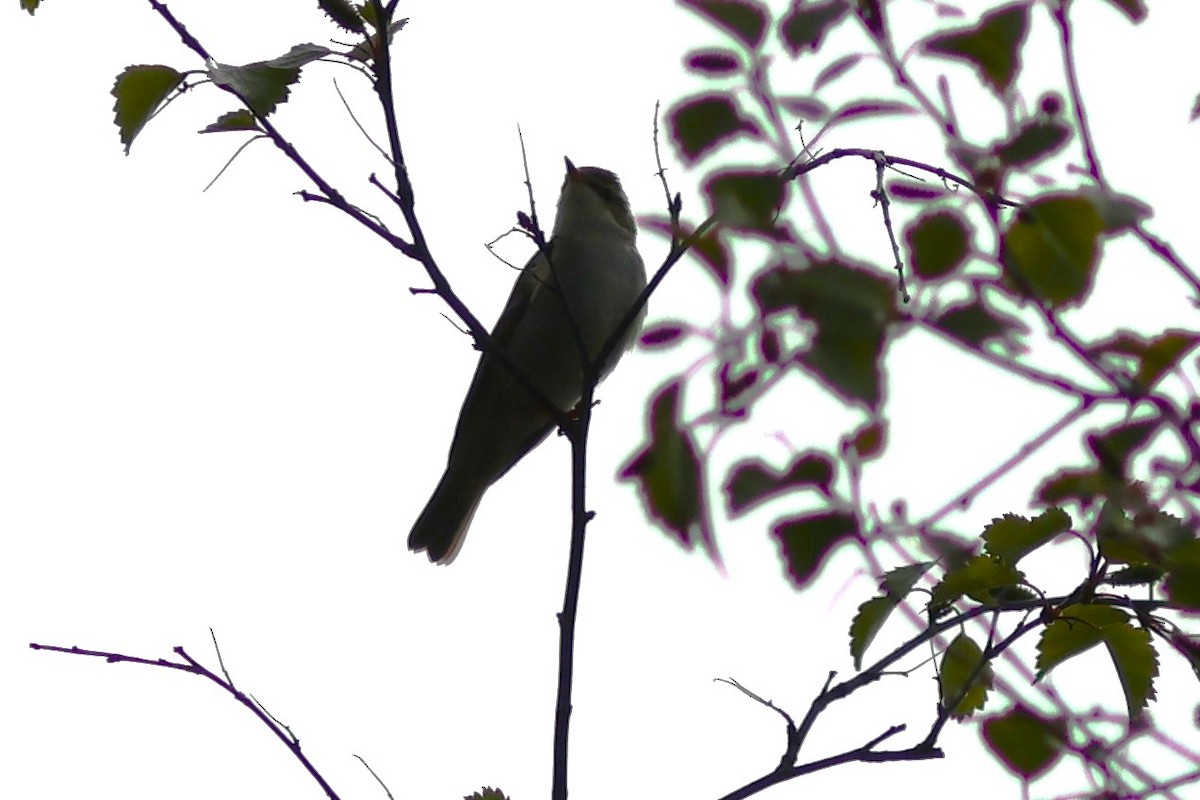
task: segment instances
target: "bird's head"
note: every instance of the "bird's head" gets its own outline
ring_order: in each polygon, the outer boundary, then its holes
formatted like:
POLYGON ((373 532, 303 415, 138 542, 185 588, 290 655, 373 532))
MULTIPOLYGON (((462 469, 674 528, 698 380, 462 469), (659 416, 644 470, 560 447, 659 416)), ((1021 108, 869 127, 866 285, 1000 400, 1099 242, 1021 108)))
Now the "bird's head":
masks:
POLYGON ((597 167, 576 167, 569 159, 565 159, 566 174, 560 195, 554 229, 554 234, 608 231, 614 230, 632 239, 636 236, 636 227, 629 203, 618 178, 613 172, 597 167))

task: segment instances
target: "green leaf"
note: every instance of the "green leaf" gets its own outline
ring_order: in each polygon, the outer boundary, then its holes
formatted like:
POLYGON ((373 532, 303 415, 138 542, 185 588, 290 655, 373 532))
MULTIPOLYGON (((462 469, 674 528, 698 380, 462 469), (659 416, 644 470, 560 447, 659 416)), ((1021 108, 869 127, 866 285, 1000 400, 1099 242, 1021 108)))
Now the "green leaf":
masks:
POLYGON ((680 0, 680 4, 712 22, 716 27, 728 33, 751 49, 757 49, 762 43, 770 14, 767 8, 757 0, 680 0))
POLYGON ((280 103, 285 102, 289 94, 288 87, 299 79, 301 70, 297 67, 275 67, 263 61, 241 66, 217 64, 207 72, 214 83, 236 94, 256 115, 265 117, 272 113, 280 103))
POLYGON ((776 238, 780 237, 777 219, 786 197, 786 188, 779 173, 772 171, 729 171, 711 175, 704 184, 703 191, 721 222, 729 228, 776 238))
POLYGON ((869 646, 892 612, 910 591, 923 574, 932 566, 932 562, 922 562, 892 570, 885 574, 881 580, 883 595, 871 599, 860 605, 850 627, 850 650, 857 670, 861 669, 862 657, 869 646))
POLYGON ((935 609, 944 607, 965 595, 986 605, 1005 595, 1006 591, 1021 584, 1025 576, 1013 566, 989 555, 978 555, 969 559, 961 566, 950 570, 933 590, 929 606, 935 609))
POLYGON ((912 267, 915 274, 922 279, 932 281, 946 277, 965 264, 970 243, 971 235, 966 219, 956 211, 941 210, 920 215, 905 229, 904 237, 912 257, 912 267))
POLYGON ((992 521, 982 535, 987 553, 1014 567, 1024 556, 1046 544, 1061 534, 1070 530, 1072 518, 1060 508, 1051 508, 1032 520, 1015 514, 1007 514, 992 521))
POLYGON ((185 75, 166 65, 133 65, 126 68, 117 78, 111 93, 116 99, 114 107, 115 119, 126 154, 130 151, 132 142, 166 99, 184 80, 185 75))
POLYGON ((834 261, 814 264, 804 269, 777 267, 760 274, 750 288, 763 316, 782 311, 793 311, 816 325, 816 331, 801 361, 835 393, 846 400, 863 404, 873 411, 878 409, 883 395, 882 355, 890 323, 897 319, 895 291, 892 283, 874 270, 862 269, 834 261))
POLYGON ((701 465, 690 437, 679 421, 680 382, 673 382, 657 393, 651 402, 650 419, 650 441, 620 470, 620 478, 637 484, 645 506, 662 527, 682 545, 690 549, 699 537, 715 559, 715 545, 704 525, 701 491, 702 482, 701 465))
MULTIPOLYGON (((1200 611, 1200 541, 1196 540, 1194 531, 1190 531, 1190 540, 1170 547, 1164 559, 1169 568, 1164 587, 1168 598, 1175 607, 1193 611, 1200 611)), ((1183 532, 1187 530, 1179 522, 1179 532, 1183 532)))
POLYGON ((962 304, 950 306, 933 322, 936 327, 955 339, 974 349, 982 349, 987 343, 996 342, 1011 352, 1019 352, 1025 350, 1021 340, 1029 333, 1029 327, 1018 318, 995 310, 981 298, 962 304))
POLYGON ((1164 333, 1155 338, 1145 350, 1134 381, 1138 387, 1144 391, 1151 391, 1163 375, 1175 368, 1179 361, 1200 342, 1200 336, 1192 332, 1176 329, 1164 333))
POLYGON ((352 4, 345 0, 318 0, 318 6, 324 13, 340 27, 351 32, 365 34, 365 28, 361 19, 352 4))
POLYGON ((743 134, 756 138, 761 135, 761 131, 753 121, 743 115, 731 97, 726 95, 706 94, 683 100, 669 111, 668 120, 672 136, 686 163, 692 164, 725 142, 743 134))
POLYGON ((43 0, 20 0, 20 9, 28 12, 32 17, 42 1, 43 0))
POLYGON ((296 44, 284 55, 263 63, 269 66, 286 69, 302 67, 312 62, 335 53, 335 51, 323 46, 311 43, 296 44))
POLYGON ((982 735, 989 749, 1014 773, 1027 781, 1035 778, 1044 773, 1058 761, 1069 741, 1065 721, 1045 718, 1022 706, 1017 706, 1001 716, 988 719, 982 725, 982 735))
POLYGON ((1042 299, 1054 308, 1077 304, 1085 298, 1092 286, 1099 249, 1099 238, 1104 229, 1104 223, 1094 204, 1082 197, 1067 195, 1052 195, 1037 200, 1025 206, 1003 237, 1002 256, 1007 282, 1023 295, 1042 299))
POLYGON ((1145 19, 1147 13, 1147 9, 1143 0, 1108 0, 1109 3, 1114 6, 1127 16, 1133 23, 1138 23, 1145 19))
POLYGON ((734 466, 724 489, 731 514, 736 515, 797 488, 815 487, 824 494, 828 492, 834 476, 834 463, 828 456, 817 452, 810 452, 802 455, 792 462, 786 471, 777 471, 758 458, 741 461, 734 466))
POLYGON ((1071 138, 1072 130, 1070 126, 1056 120, 1034 120, 1023 125, 1013 138, 997 147, 995 151, 1001 162, 1007 166, 1018 168, 1028 166, 1044 159, 1062 149, 1071 138))
MULTIPOLYGON (((721 239, 719 226, 713 226, 705 235, 691 246, 688 252, 697 257, 721 286, 727 286, 730 279, 730 254, 721 239)), ((680 239, 690 238, 695 229, 689 223, 680 223, 678 230, 674 230, 670 218, 661 216, 647 216, 637 219, 640 225, 670 237, 674 231, 680 239)))
POLYGON ((1127 231, 1153 216, 1153 210, 1149 205, 1132 195, 1118 194, 1095 187, 1082 187, 1075 193, 1093 203, 1104 222, 1105 233, 1114 234, 1127 231))
POLYGON ((1145 564, 1140 564, 1126 567, 1106 574, 1103 582, 1112 586, 1152 586, 1162 579, 1166 573, 1164 569, 1156 566, 1145 564))
POLYGON ((851 453, 860 461, 865 461, 879 456, 884 450, 886 445, 887 425, 886 421, 880 418, 872 418, 843 441, 842 450, 844 455, 851 453))
POLYGON ((804 49, 815 51, 819 48, 826 33, 841 20, 847 11, 847 7, 843 0, 825 0, 825 2, 812 2, 804 4, 795 3, 780 22, 780 33, 786 51, 794 58, 804 49))
POLYGON ((983 16, 978 25, 955 32, 933 36, 924 42, 924 48, 927 52, 967 61, 977 69, 983 81, 1001 95, 1008 92, 1021 66, 1020 53, 1028 28, 1028 10, 1025 4, 1015 4, 992 11, 983 16))
POLYGON ((1127 709, 1131 719, 1136 719, 1155 695, 1153 684, 1159 673, 1158 657, 1151 640, 1151 633, 1143 628, 1124 623, 1119 625, 1106 626, 1102 630, 1104 642, 1114 663, 1126 699, 1127 709))
POLYGON ((223 113, 215 122, 211 123, 199 132, 203 133, 226 132, 240 132, 251 131, 262 132, 257 120, 247 108, 223 113))
POLYGON ((780 546, 787 574, 796 588, 803 588, 816 576, 822 563, 837 545, 854 537, 857 530, 857 521, 853 515, 845 512, 824 512, 787 519, 776 526, 773 533, 780 546))
POLYGON ((709 49, 688 53, 684 60, 686 68, 703 75, 714 76, 724 76, 739 72, 742 68, 741 58, 734 51, 723 49, 709 49))
POLYGON ((1104 640, 1104 628, 1128 624, 1128 616, 1122 611, 1109 605, 1090 605, 1076 604, 1062 609, 1057 618, 1045 628, 1038 643, 1037 676, 1038 681, 1055 667, 1099 644, 1104 640))
POLYGON ((1147 445, 1164 422, 1160 416, 1154 415, 1129 422, 1118 424, 1100 432, 1089 433, 1086 438, 1087 445, 1097 459, 1104 472, 1115 480, 1122 481, 1126 478, 1128 461, 1132 455, 1147 445))
POLYGON ((943 655, 940 670, 940 701, 943 707, 950 709, 951 716, 956 719, 962 719, 970 716, 976 711, 983 708, 988 694, 993 684, 994 674, 991 665, 983 661, 983 651, 967 634, 960 634, 952 642, 943 655))

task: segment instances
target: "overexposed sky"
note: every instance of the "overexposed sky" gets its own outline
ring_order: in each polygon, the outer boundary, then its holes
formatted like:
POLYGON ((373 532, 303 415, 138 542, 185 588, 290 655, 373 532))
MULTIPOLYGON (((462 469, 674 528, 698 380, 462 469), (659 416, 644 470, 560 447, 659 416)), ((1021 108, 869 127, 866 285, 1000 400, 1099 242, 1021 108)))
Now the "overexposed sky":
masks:
MULTIPOLYGON (((112 122, 112 78, 131 62, 200 66, 145 2, 49 3, 32 20, 12 6, 0 12, 4 224, 0 258, 0 645, 0 775, 12 797, 317 798, 321 793, 266 730, 224 694, 185 674, 28 651, 30 640, 165 657, 176 644, 215 667, 207 628, 215 628, 232 677, 290 727, 343 797, 383 796, 351 753, 365 757, 398 797, 460 797, 489 784, 524 799, 548 792, 557 642, 569 517, 568 446, 555 436, 488 493, 459 561, 441 570, 405 550, 406 533, 435 483, 477 354, 447 320, 418 268, 327 207, 298 200, 306 180, 265 142, 252 145, 208 193, 201 193, 241 139, 193 134, 231 105, 220 91, 202 89, 171 106, 124 155, 112 122)), ((832 668, 850 674, 845 630, 874 583, 846 553, 835 557, 818 588, 800 595, 783 582, 765 511, 719 534, 726 574, 648 526, 634 491, 611 476, 643 440, 642 406, 652 390, 689 363, 679 354, 631 353, 602 387, 592 443, 592 523, 580 611, 572 744, 572 797, 716 797, 769 770, 784 740, 778 717, 713 679, 732 676, 799 717, 832 668)), ((693 16, 666 2, 405 2, 410 22, 395 44, 402 135, 424 225, 443 270, 481 320, 495 319, 514 276, 483 249, 527 206, 515 126, 523 126, 540 211, 548 227, 565 156, 618 171, 638 213, 662 213, 651 138, 653 107, 690 91, 680 56, 711 37, 693 16)), ((1135 29, 1103 2, 1096 7, 1080 49, 1081 76, 1109 180, 1156 206, 1155 228, 1190 264, 1200 263, 1193 193, 1198 126, 1185 123, 1200 82, 1193 39, 1200 9, 1157 2, 1146 25, 1135 29)), ((917 514, 942 504, 1057 413, 1048 395, 997 376, 925 340, 897 344, 891 388, 893 459, 866 474, 866 487, 883 507, 904 497, 917 514)), ((340 105, 333 76, 369 130, 383 131, 367 84, 348 71, 314 64, 275 121, 350 200, 386 216, 391 207, 365 180, 386 167, 340 105)), ((975 729, 950 726, 943 736, 946 760, 835 769, 763 795, 959 797, 968 778, 973 798, 1015 798, 1018 787, 980 750, 975 729)), ((308 0, 176 0, 169 7, 223 63, 245 63, 339 35, 308 0)), ((846 701, 814 731, 809 758, 861 743, 900 721, 919 731, 932 719, 936 689, 928 670, 846 701)), ((1136 247, 1101 279, 1097 317, 1076 320, 1085 333, 1124 319, 1156 329, 1195 311, 1136 247)), ((869 166, 839 165, 816 180, 864 257, 887 258, 869 166)), ((834 443, 853 414, 806 385, 772 408, 796 446, 834 443)), ((685 262, 651 301, 651 319, 701 316, 718 308, 710 282, 685 262)), ((846 128, 822 143, 936 159, 921 132, 889 122, 846 128)), ((1196 693, 1185 667, 1170 656, 1163 659, 1162 714, 1185 723, 1196 693)), ((1025 501, 1027 484, 989 491, 954 521, 968 532, 1025 501)), ((789 455, 766 426, 738 441, 781 464, 789 455)), ((1122 707, 1117 680, 1100 660, 1092 699, 1122 707)), ((929 3, 895 2, 897 25, 929 18, 929 3)), ((672 163, 686 209, 700 206, 689 173, 672 163)), ((1030 61, 1021 84, 1035 91, 1055 65, 1030 61)), ((1030 475, 1073 458, 1074 446, 1035 459, 1030 475)), ((666 249, 662 239, 642 234, 642 254, 654 266, 666 249)), ((959 107, 959 116, 989 131, 993 110, 959 107)), ((530 250, 512 236, 501 249, 519 263, 530 250)), ((887 80, 853 88, 864 95, 890 92, 887 80)), ((1055 677, 1067 692, 1079 671, 1055 677)))

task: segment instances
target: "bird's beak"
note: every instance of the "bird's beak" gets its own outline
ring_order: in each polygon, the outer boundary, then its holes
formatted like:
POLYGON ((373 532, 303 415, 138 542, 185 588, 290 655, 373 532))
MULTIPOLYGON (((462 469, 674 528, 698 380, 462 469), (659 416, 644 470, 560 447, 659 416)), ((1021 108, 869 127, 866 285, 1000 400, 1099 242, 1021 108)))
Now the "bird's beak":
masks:
POLYGON ((568 176, 572 175, 578 170, 573 163, 569 158, 564 156, 564 161, 568 176))

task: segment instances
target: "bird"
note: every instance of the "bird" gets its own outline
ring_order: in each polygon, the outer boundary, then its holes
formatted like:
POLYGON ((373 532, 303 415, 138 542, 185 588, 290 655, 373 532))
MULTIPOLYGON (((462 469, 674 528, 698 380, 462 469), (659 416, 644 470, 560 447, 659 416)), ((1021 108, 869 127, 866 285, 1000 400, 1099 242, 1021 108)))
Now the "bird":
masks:
MULTIPOLYGON (((524 266, 491 333, 492 342, 555 409, 568 413, 581 400, 586 369, 584 352, 590 365, 633 307, 646 285, 646 269, 636 247, 636 224, 617 174, 598 167, 577 167, 565 157, 566 172, 559 197, 551 238, 524 266)), ((425 552, 431 562, 449 565, 457 556, 485 491, 547 437, 555 426, 554 417, 498 357, 485 347, 463 402, 444 472, 409 534, 408 545, 413 552, 425 552)), ((645 316, 644 304, 602 367, 599 378, 605 377, 635 340, 645 316)))

